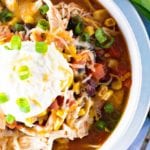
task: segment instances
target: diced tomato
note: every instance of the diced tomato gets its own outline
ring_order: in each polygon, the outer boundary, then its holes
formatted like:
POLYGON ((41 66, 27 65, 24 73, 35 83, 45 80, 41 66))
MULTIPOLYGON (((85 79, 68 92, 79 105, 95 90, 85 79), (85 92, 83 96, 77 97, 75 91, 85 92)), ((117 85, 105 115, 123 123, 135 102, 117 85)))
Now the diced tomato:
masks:
POLYGON ((129 71, 128 66, 123 65, 119 65, 121 66, 118 66, 117 71, 119 76, 123 76, 124 75, 129 71))
POLYGON ((131 79, 126 79, 128 80, 125 80, 123 84, 125 86, 123 87, 130 88, 131 87, 131 83, 132 83, 131 79))
POLYGON ((71 100, 69 103, 69 105, 70 107, 77 102, 73 101, 75 100, 71 100))
POLYGON ((120 50, 114 47, 113 47, 109 49, 109 55, 110 53, 111 57, 116 58, 120 58, 121 57, 121 53, 120 50))
POLYGON ((96 63, 94 66, 95 70, 96 71, 92 72, 92 74, 93 78, 97 80, 98 81, 104 77, 106 73, 105 73, 104 69, 104 65, 96 63))
POLYGON ((49 110, 55 109, 53 110, 59 109, 59 106, 57 101, 55 100, 51 105, 49 108, 51 109, 49 110))

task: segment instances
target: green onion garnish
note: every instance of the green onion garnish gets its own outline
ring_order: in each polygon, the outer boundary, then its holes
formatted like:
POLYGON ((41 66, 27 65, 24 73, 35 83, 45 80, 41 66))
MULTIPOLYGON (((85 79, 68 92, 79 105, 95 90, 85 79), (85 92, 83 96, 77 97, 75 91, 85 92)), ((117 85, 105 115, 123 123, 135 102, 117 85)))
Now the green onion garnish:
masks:
POLYGON ((80 35, 83 31, 84 26, 82 22, 79 22, 76 26, 74 32, 76 35, 80 35))
POLYGON ((81 40, 87 42, 91 41, 90 40, 90 37, 88 33, 87 34, 86 32, 81 35, 81 40))
POLYGON ((47 20, 43 19, 42 19, 40 21, 39 19, 37 26, 44 30, 48 30, 49 28, 49 22, 47 20))
POLYGON ((13 115, 9 114, 6 116, 6 122, 9 124, 13 124, 15 121, 15 117, 13 115))
POLYGON ((10 44, 11 48, 11 49, 16 50, 14 49, 19 50, 20 50, 22 45, 21 39, 20 36, 16 35, 15 35, 13 36, 12 37, 10 42, 11 46, 10 44))
POLYGON ((107 41, 101 44, 100 43, 100 47, 105 49, 110 48, 113 44, 115 40, 114 41, 114 37, 110 36, 108 36, 107 39, 107 41))
POLYGON ((6 103, 8 100, 9 102, 9 100, 8 96, 4 93, 0 93, 0 104, 6 103))
POLYGON ((104 111, 107 113, 112 113, 114 110, 114 106, 110 103, 106 103, 104 107, 104 111))
POLYGON ((48 45, 44 42, 36 42, 35 48, 36 46, 36 52, 44 54, 46 53, 48 49, 48 45))
POLYGON ((21 66, 18 70, 18 73, 19 77, 21 80, 25 80, 29 78, 31 74, 30 75, 30 71, 29 67, 24 65, 25 66, 21 66))
POLYGON ((48 12, 49 8, 48 5, 44 4, 46 5, 41 6, 39 10, 42 15, 44 15, 48 12))
POLYGON ((30 111, 30 105, 28 101, 28 99, 24 98, 18 98, 16 101, 16 103, 21 111, 25 113, 31 112, 30 111))
POLYGON ((17 23, 13 26, 13 30, 16 31, 24 31, 24 27, 23 24, 19 23, 17 23))
POLYGON ((8 10, 9 9, 4 9, 4 11, 3 9, 1 13, 0 11, 0 21, 5 22, 6 22, 10 21, 13 17, 13 13, 8 10))
POLYGON ((106 127, 106 123, 102 120, 100 120, 96 122, 96 127, 101 130, 104 130, 106 127))
POLYGON ((107 37, 103 30, 103 29, 100 28, 96 30, 95 35, 96 39, 100 44, 104 43, 107 39, 107 37))

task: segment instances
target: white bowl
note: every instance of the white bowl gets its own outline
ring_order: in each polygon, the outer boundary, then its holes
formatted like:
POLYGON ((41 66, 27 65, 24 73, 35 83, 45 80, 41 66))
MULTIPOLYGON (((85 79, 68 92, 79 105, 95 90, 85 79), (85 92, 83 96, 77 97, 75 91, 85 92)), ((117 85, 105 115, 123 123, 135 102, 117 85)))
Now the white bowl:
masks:
POLYGON ((120 143, 118 142, 121 137, 127 132, 127 130, 131 123, 134 116, 139 102, 141 89, 142 77, 142 69, 140 53, 138 47, 136 39, 132 30, 126 18, 122 12, 119 8, 115 3, 114 1, 110 0, 99 0, 99 1, 109 12, 115 19, 117 22, 122 32, 127 44, 129 52, 131 62, 132 76, 132 85, 130 90, 130 94, 129 96, 127 105, 125 110, 120 121, 117 126, 113 132, 103 145, 99 148, 102 150, 119 150, 120 143))

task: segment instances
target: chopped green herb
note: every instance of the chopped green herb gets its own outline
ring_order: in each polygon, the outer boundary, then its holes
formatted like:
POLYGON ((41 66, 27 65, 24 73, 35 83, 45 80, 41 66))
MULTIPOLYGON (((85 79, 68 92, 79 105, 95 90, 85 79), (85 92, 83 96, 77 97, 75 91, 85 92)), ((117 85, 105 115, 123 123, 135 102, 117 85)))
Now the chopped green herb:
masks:
POLYGON ((48 49, 48 45, 44 42, 36 42, 35 48, 36 46, 36 51, 39 53, 45 54, 46 53, 48 49))
POLYGON ((44 30, 48 30, 49 28, 49 22, 47 20, 43 19, 41 19, 40 21, 39 19, 37 26, 42 29, 44 30))
POLYGON ((102 120, 100 120, 96 122, 96 127, 101 130, 104 130, 106 127, 106 123, 102 120))
POLYGON ((20 36, 16 35, 15 35, 11 38, 10 45, 11 43, 11 47, 10 48, 14 50, 20 50, 22 45, 22 42, 20 36))
POLYGON ((100 28, 96 30, 95 35, 96 40, 101 44, 105 42, 106 40, 107 42, 107 37, 103 30, 103 29, 100 28))
POLYGON ((11 50, 13 49, 8 46, 8 45, 4 45, 4 48, 7 50, 11 50))
POLYGON ((30 70, 28 66, 21 66, 18 70, 18 74, 20 79, 23 80, 25 80, 29 78, 31 74, 30 75, 30 70))
POLYGON ((13 115, 9 114, 6 116, 6 122, 9 124, 13 124, 15 121, 15 117, 13 115))
POLYGON ((109 48, 113 45, 114 41, 114 37, 110 36, 108 36, 107 41, 101 44, 100 47, 105 49, 109 48))
POLYGON ((90 40, 90 37, 88 33, 87 34, 86 32, 81 35, 81 40, 87 42, 91 41, 90 40))
POLYGON ((104 107, 104 111, 107 113, 112 113, 114 110, 113 104, 110 103, 106 103, 104 107))
POLYGON ((10 21, 13 17, 13 13, 8 10, 9 9, 4 9, 4 11, 3 9, 1 13, 0 11, 0 21, 5 22, 6 22, 10 21))
POLYGON ((17 23, 13 26, 13 30, 16 31, 24 31, 24 27, 23 24, 19 23, 17 23))
POLYGON ((49 8, 48 5, 44 4, 46 5, 41 6, 40 9, 39 9, 41 14, 44 15, 48 12, 49 8))
POLYGON ((84 26, 82 22, 79 22, 76 26, 74 32, 76 35, 80 35, 83 31, 83 28, 84 26))
POLYGON ((16 101, 16 103, 21 111, 25 113, 31 112, 30 111, 30 105, 28 101, 28 99, 24 98, 18 98, 16 101))
POLYGON ((4 93, 0 93, 0 104, 6 103, 8 100, 9 102, 9 100, 8 96, 4 93))

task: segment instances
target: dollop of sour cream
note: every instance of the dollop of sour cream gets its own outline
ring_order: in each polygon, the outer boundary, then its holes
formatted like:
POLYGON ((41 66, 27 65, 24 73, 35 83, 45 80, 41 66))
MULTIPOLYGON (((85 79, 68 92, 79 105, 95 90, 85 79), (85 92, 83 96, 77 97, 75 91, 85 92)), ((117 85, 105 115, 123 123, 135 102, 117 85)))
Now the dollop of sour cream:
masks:
POLYGON ((63 56, 57 49, 54 43, 53 43, 48 46, 48 50, 46 54, 41 54, 35 51, 35 42, 22 42, 22 46, 21 50, 5 50, 4 46, 0 46, 0 93, 6 93, 8 97, 8 101, 0 105, 1 108, 5 115, 10 114, 14 116, 16 120, 23 123, 28 124, 27 119, 38 115, 46 110, 50 106, 57 96, 61 94, 61 92, 69 88, 72 82, 73 78, 73 72, 69 65, 67 61, 63 56), (16 102, 18 98, 26 98, 30 106, 30 112, 22 112, 18 106, 16 102), (18 74, 18 68, 23 66, 27 66, 30 71, 30 75, 26 80, 21 80, 18 74))

